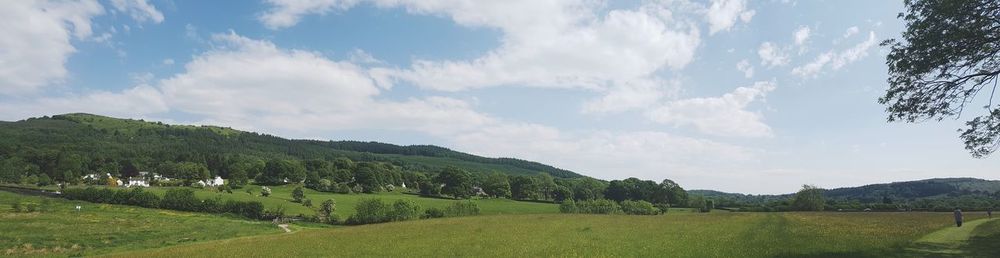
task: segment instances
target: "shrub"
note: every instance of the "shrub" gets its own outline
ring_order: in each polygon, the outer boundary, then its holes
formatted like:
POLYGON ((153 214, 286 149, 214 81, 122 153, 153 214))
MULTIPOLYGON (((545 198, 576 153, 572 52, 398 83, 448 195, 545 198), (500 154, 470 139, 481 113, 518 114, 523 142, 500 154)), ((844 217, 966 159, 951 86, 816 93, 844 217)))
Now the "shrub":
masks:
POLYGON ((134 188, 132 190, 127 204, 132 205, 149 208, 158 208, 161 198, 154 193, 145 191, 141 188, 134 188))
POLYGON ((338 222, 340 218, 334 219, 336 215, 335 213, 336 207, 336 202, 332 199, 328 199, 321 204, 320 208, 317 212, 317 216, 320 222, 324 222, 329 224, 333 224, 338 222))
POLYGON ((424 214, 421 218, 440 218, 445 216, 444 210, 434 207, 425 210, 424 214))
POLYGON ((265 186, 261 188, 261 195, 264 197, 269 197, 271 194, 271 189, 268 187, 265 186))
POLYGON ((596 200, 590 200, 581 202, 577 204, 577 209, 579 213, 600 214, 617 214, 622 212, 621 207, 615 202, 610 200, 602 199, 596 200))
POLYGON ((480 213, 480 209, 477 204, 471 201, 455 201, 449 206, 445 209, 445 215, 450 217, 465 216, 477 215, 480 213))
POLYGON ((230 213, 253 219, 259 219, 264 217, 264 208, 262 203, 255 201, 241 201, 227 200, 224 206, 224 212, 230 213))
POLYGON ((262 217, 264 219, 269 219, 280 218, 285 217, 285 208, 282 204, 276 207, 277 208, 265 210, 262 217))
POLYGON ((670 205, 668 204, 659 203, 654 205, 659 211, 659 214, 664 214, 668 212, 670 207, 670 205))
POLYGON ((577 211, 577 207, 575 201, 572 199, 567 199, 561 203, 559 208, 561 213, 576 213, 577 211))
POLYGON ((621 209, 625 214, 634 215, 655 215, 659 213, 659 210, 650 203, 646 201, 641 200, 637 201, 625 200, 621 204, 621 209))
POLYGON ((292 193, 293 201, 296 202, 301 203, 305 197, 304 192, 304 191, 301 186, 295 188, 292 193))
POLYGON ((186 211, 196 211, 200 210, 201 203, 195 196, 192 190, 185 188, 174 188, 166 191, 166 192, 160 204, 162 208, 168 209, 186 211))
POLYGON ((391 218, 388 214, 389 206, 380 199, 361 199, 356 206, 356 213, 347 219, 347 223, 357 225, 387 222, 391 220, 391 218))
POLYGON ((224 213, 225 206, 220 197, 216 196, 218 197, 202 200, 197 211, 212 213, 224 213))
POLYGON ((311 207, 313 206, 311 200, 309 199, 303 199, 302 201, 302 205, 306 207, 311 207))
POLYGON ((416 219, 420 216, 420 206, 415 202, 411 200, 401 199, 394 202, 392 206, 391 217, 391 221, 402 221, 416 219))

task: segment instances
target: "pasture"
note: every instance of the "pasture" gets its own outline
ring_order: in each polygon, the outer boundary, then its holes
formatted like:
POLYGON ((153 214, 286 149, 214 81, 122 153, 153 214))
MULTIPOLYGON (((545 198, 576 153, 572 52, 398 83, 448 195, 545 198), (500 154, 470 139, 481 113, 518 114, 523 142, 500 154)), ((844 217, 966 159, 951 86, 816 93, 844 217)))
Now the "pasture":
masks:
POLYGON ((241 237, 282 232, 277 227, 268 223, 250 221, 213 215, 142 208, 127 206, 91 203, 54 198, 21 195, 0 190, 0 256, 8 255, 21 256, 68 256, 91 255, 119 251, 167 246, 200 241, 241 237), (12 205, 16 202, 24 206, 32 205, 45 210, 32 212, 15 212, 12 205), (77 205, 82 206, 80 211, 74 210, 77 205))
MULTIPOLYGON (((804 213, 675 213, 659 216, 538 214, 481 216, 426 220, 326 229, 311 229, 285 234, 225 240, 124 253, 112 255, 117 257, 260 256, 316 256, 471 257, 549 257, 553 256, 692 257, 866 257, 938 255, 910 248, 916 239, 951 226, 951 215, 947 213, 854 213, 808 212, 804 213)), ((996 237, 1000 232, 1000 222, 992 221, 984 224, 975 235, 996 237)), ((982 217, 969 213, 969 221, 982 217)))
MULTIPOLYGON (((315 214, 315 208, 324 201, 328 199, 335 199, 337 206, 336 212, 343 220, 355 213, 354 208, 358 201, 365 198, 379 198, 390 202, 400 199, 411 199, 425 209, 433 207, 444 208, 456 200, 437 198, 425 197, 397 192, 385 192, 373 194, 339 194, 324 192, 320 192, 304 188, 306 198, 310 199, 315 207, 311 208, 293 202, 292 193, 294 186, 288 185, 284 186, 271 186, 272 194, 268 197, 260 196, 260 186, 248 186, 244 189, 238 189, 230 193, 218 192, 210 188, 200 189, 195 189, 196 196, 203 199, 211 198, 232 199, 244 201, 259 201, 268 209, 283 207, 288 215, 297 215, 301 214, 311 216, 315 214), (244 191, 247 187, 251 190, 252 195, 244 191)), ((515 201, 507 199, 477 199, 472 201, 478 204, 481 210, 481 214, 491 215, 510 214, 525 214, 558 213, 558 205, 550 203, 515 201)), ((149 190, 161 195, 169 188, 151 187, 149 190)))

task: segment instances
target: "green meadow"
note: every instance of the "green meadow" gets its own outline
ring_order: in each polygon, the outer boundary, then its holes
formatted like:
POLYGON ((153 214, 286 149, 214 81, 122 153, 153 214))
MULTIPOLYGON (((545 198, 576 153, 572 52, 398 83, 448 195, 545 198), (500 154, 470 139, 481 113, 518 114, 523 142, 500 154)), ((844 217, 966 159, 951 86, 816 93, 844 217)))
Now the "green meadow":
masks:
POLYGON ((0 255, 27 256, 67 256, 90 255, 119 251, 168 246, 200 241, 279 233, 281 229, 269 223, 251 221, 214 215, 141 208, 129 206, 98 204, 54 198, 29 196, 0 191, 0 251, 0 255), (14 203, 19 203, 23 208, 29 205, 36 206, 42 211, 28 212, 14 212, 12 208, 14 203), (81 206, 80 211, 76 211, 75 206, 81 206))
MULTIPOLYGON (((373 194, 339 194, 315 191, 303 187, 306 198, 311 200, 315 207, 306 207, 301 204, 293 202, 292 193, 295 186, 285 185, 287 186, 271 186, 272 194, 267 197, 260 196, 260 186, 248 186, 247 188, 234 190, 232 194, 208 189, 195 189, 196 196, 203 199, 212 198, 231 199, 245 201, 259 201, 268 209, 283 207, 287 215, 305 215, 310 216, 315 214, 315 209, 324 201, 328 199, 334 199, 337 205, 335 213, 344 219, 355 213, 354 207, 359 200, 367 198, 379 198, 390 202, 400 199, 411 199, 425 209, 434 207, 444 208, 457 200, 425 197, 397 192, 384 192, 373 194), (246 189, 250 189, 253 194, 247 194, 246 189)), ((506 199, 477 199, 473 201, 481 208, 481 214, 493 215, 502 214, 520 214, 559 213, 558 205, 550 203, 517 201, 506 199)), ((161 194, 170 188, 152 187, 146 189, 161 194)))
MULTIPOLYGON (((286 234, 225 240, 115 254, 114 257, 181 257, 192 256, 215 257, 279 256, 288 257, 316 256, 367 257, 549 257, 555 256, 624 257, 834 257, 938 256, 942 253, 913 250, 914 241, 937 231, 949 229, 951 215, 946 213, 850 213, 810 212, 806 213, 678 213, 656 216, 536 214, 532 215, 496 215, 426 220, 326 229, 308 229, 286 234)), ((1000 232, 998 221, 990 221, 977 235, 997 237, 1000 232)), ((949 254, 966 255, 996 255, 996 251, 983 253, 974 253, 955 250, 949 254)), ((969 219, 974 220, 981 217, 970 214, 969 219)))

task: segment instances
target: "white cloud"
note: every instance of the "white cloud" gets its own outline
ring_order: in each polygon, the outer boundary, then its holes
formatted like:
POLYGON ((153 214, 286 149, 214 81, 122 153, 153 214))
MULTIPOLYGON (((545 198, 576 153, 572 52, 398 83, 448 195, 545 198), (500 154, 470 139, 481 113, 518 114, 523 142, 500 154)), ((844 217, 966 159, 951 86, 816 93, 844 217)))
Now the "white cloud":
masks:
POLYGON ((753 10, 747 10, 746 1, 744 0, 712 0, 712 3, 708 9, 706 15, 706 19, 709 24, 709 34, 711 35, 721 31, 727 31, 735 25, 738 20, 748 24, 756 12, 753 10))
POLYGON ((375 58, 370 54, 361 49, 355 49, 348 54, 349 60, 350 62, 358 64, 376 64, 383 63, 382 61, 375 58))
POLYGON ((77 50, 71 43, 71 39, 82 40, 92 36, 91 17, 103 14, 103 8, 95 1, 9 1, 0 6, 0 35, 4 35, 0 40, 0 94, 13 95, 32 93, 42 87, 63 81, 68 75, 65 65, 68 57, 77 50))
POLYGON ((773 82, 761 81, 749 87, 740 87, 735 90, 720 97, 682 99, 668 103, 649 112, 648 117, 655 122, 677 126, 691 126, 703 133, 720 136, 735 137, 768 137, 772 136, 771 128, 763 122, 763 116, 758 113, 745 110, 748 105, 765 97, 767 93, 777 88, 773 82))
POLYGON ((479 4, 437 4, 421 1, 407 6, 410 12, 447 15, 461 25, 497 27, 504 32, 501 46, 473 60, 445 61, 415 60, 413 67, 395 72, 394 77, 411 82, 423 88, 451 91, 506 85, 549 87, 582 88, 601 90, 617 83, 647 78, 660 69, 680 69, 693 60, 695 50, 700 43, 698 29, 674 21, 668 10, 656 5, 647 5, 634 10, 613 10, 602 16, 594 13, 593 7, 565 2, 546 2, 540 5, 537 1, 514 2, 475 2, 479 4))
POLYGON ((848 49, 843 50, 839 52, 835 52, 831 50, 819 55, 811 62, 801 66, 793 68, 792 74, 805 78, 814 78, 828 65, 834 70, 838 70, 846 65, 866 57, 869 49, 877 44, 877 40, 873 31, 870 31, 867 39, 848 49))
POLYGON ((264 0, 273 7, 267 12, 258 16, 258 19, 265 24, 265 26, 271 29, 280 29, 290 27, 298 23, 303 15, 310 14, 324 14, 336 10, 342 10, 350 7, 358 3, 358 0, 264 0))
POLYGON ((805 44, 809 38, 811 33, 811 31, 809 27, 805 26, 800 26, 793 34, 793 38, 796 45, 801 46, 805 44))
POLYGON ((167 65, 172 65, 176 62, 174 61, 176 60, 169 58, 162 60, 162 64, 167 65))
POLYGON ((140 23, 150 21, 154 23, 161 23, 164 19, 164 15, 151 4, 146 1, 148 0, 112 0, 111 2, 113 7, 117 10, 129 14, 131 18, 140 23))
POLYGON ((130 117, 154 116, 166 112, 190 113, 194 123, 230 125, 237 128, 293 136, 352 129, 412 130, 435 135, 449 135, 480 127, 495 120, 490 116, 473 111, 471 105, 462 100, 440 97, 413 98, 401 101, 378 100, 380 90, 366 69, 348 62, 331 60, 321 54, 309 51, 282 49, 267 41, 255 40, 231 33, 212 35, 213 49, 195 56, 184 67, 183 72, 155 82, 150 74, 138 74, 134 76, 141 85, 120 93, 100 92, 77 96, 57 97, 8 103, 10 107, 30 107, 2 114, 13 118, 71 112, 89 112, 130 117))
POLYGON ((585 102, 583 109, 583 113, 612 113, 648 107, 657 103, 662 99, 666 97, 673 96, 679 88, 678 82, 671 82, 658 79, 652 80, 638 80, 621 83, 609 90, 603 97, 585 102))
POLYGON ((761 64, 768 67, 773 67, 786 65, 789 61, 788 55, 784 49, 780 48, 775 44, 770 42, 765 42, 760 45, 757 51, 758 55, 761 60, 761 64))
POLYGON ((747 59, 744 59, 739 62, 736 65, 737 70, 743 73, 745 78, 752 78, 754 74, 754 68, 749 62, 747 59))
POLYGON ((860 32, 859 27, 853 26, 846 30, 843 36, 843 38, 848 38, 860 32))
MULTIPOLYGON (((501 46, 471 60, 415 60, 411 68, 380 71, 387 77, 410 82, 422 88, 449 91, 498 86, 522 86, 582 88, 604 91, 612 87, 626 87, 618 84, 639 80, 650 80, 653 73, 662 69, 681 69, 694 59, 694 52, 700 43, 699 30, 688 20, 683 19, 666 4, 649 3, 630 10, 604 10, 601 4, 589 1, 474 1, 452 0, 423 1, 409 0, 371 0, 372 5, 382 8, 404 8, 411 14, 441 16, 450 18, 458 25, 475 28, 484 27, 499 29, 502 33, 501 46)), ((293 2, 269 1, 276 7, 262 17, 288 17, 275 20, 297 21, 301 15, 349 8, 360 1, 298 1, 293 2), (309 11, 286 11, 302 9, 294 6, 314 6, 309 11)), ((293 22, 282 23, 289 27, 293 22)))

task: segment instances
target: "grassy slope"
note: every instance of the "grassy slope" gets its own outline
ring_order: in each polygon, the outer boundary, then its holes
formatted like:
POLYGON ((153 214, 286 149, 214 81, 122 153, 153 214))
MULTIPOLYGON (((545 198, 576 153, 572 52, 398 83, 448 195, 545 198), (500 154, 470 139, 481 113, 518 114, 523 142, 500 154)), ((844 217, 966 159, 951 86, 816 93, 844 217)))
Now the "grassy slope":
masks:
MULTIPOLYGON (((444 208, 456 200, 423 197, 393 192, 374 194, 337 194, 321 192, 305 189, 306 198, 311 199, 313 204, 317 207, 324 201, 328 199, 334 199, 337 204, 336 212, 343 220, 355 213, 355 206, 360 199, 367 198, 380 198, 386 201, 394 201, 400 199, 407 199, 415 201, 424 209, 432 207, 444 208)), ((244 189, 235 190, 232 194, 226 193, 221 193, 211 190, 198 189, 195 194, 201 198, 216 198, 244 200, 253 200, 262 202, 266 208, 272 209, 282 205, 286 210, 286 214, 293 215, 301 214, 310 215, 315 214, 315 210, 292 201, 291 193, 294 188, 293 186, 277 186, 271 187, 273 194, 269 197, 259 197, 260 188, 256 186, 249 186, 255 195, 247 194, 244 189)), ((558 213, 558 205, 548 203, 526 202, 503 199, 481 199, 472 201, 478 204, 483 214, 523 214, 546 213, 558 213)), ((154 187, 147 189, 162 194, 167 189, 154 187)))
POLYGON ((226 240, 120 254, 126 256, 180 257, 191 256, 413 256, 425 257, 480 256, 488 257, 591 256, 750 257, 845 256, 857 257, 880 256, 893 253, 907 243, 950 224, 950 214, 942 213, 715 213, 711 214, 676 213, 664 216, 565 215, 561 214, 485 216, 415 221, 320 230, 307 230, 292 234, 226 240))
POLYGON ((168 246, 189 242, 220 239, 280 232, 278 228, 268 223, 253 222, 212 215, 139 208, 126 206, 99 204, 44 197, 27 196, 0 191, 0 255, 62 256, 73 255, 89 255, 128 250, 168 246), (52 203, 48 211, 28 213, 14 213, 10 205, 15 202, 40 204, 46 198, 52 203), (82 207, 80 212, 75 211, 76 204, 82 207))

